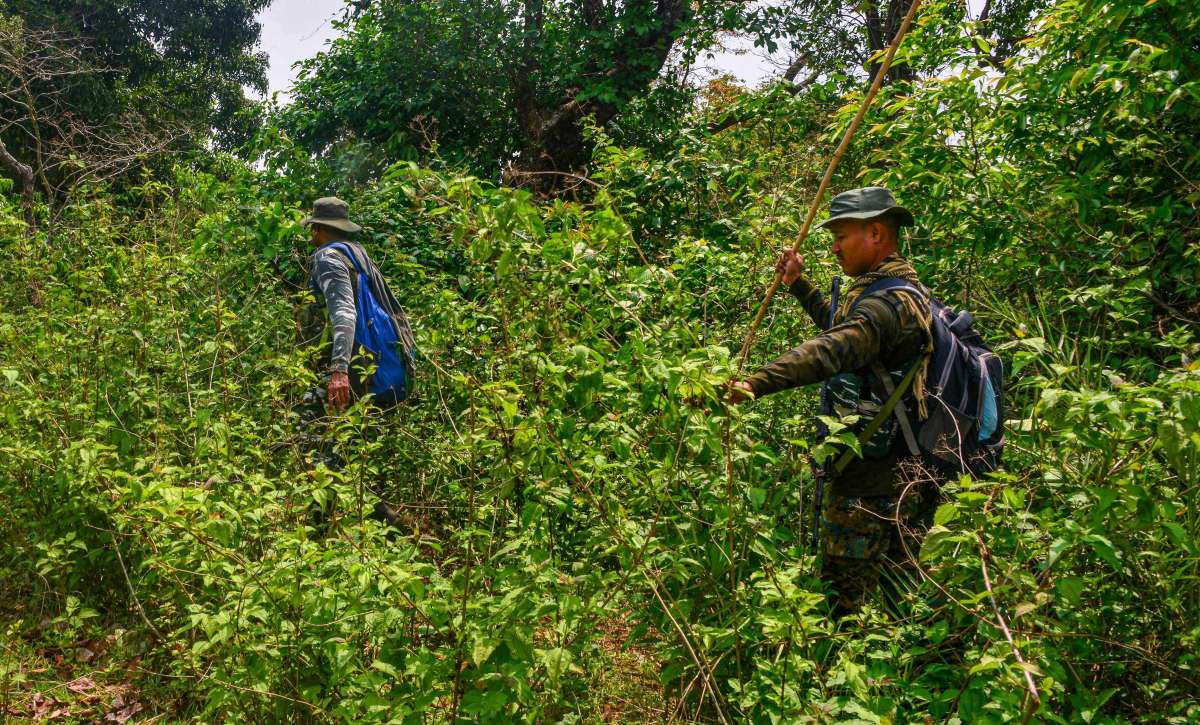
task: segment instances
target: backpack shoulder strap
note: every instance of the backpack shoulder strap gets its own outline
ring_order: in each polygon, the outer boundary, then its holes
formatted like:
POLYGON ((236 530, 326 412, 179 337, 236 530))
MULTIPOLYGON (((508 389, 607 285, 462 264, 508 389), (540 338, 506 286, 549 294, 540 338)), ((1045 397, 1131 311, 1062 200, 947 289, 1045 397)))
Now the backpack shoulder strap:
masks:
MULTIPOLYGON (((912 374, 920 362, 919 358, 898 387, 893 384, 891 374, 877 361, 872 365, 872 370, 884 388, 886 400, 896 399, 887 413, 894 412, 901 428, 907 447, 912 455, 917 456, 920 452, 902 396, 911 382, 912 374)), ((850 307, 849 314, 866 297, 888 290, 905 290, 924 296, 920 289, 908 281, 898 277, 884 277, 875 281, 864 290, 850 307)), ((887 415, 881 411, 876 420, 872 422, 872 427, 877 429, 887 415)))
POLYGON ((854 310, 860 302, 869 296, 876 294, 883 291, 898 289, 910 291, 922 295, 924 294, 919 288, 906 280, 896 277, 883 277, 870 284, 855 300, 848 310, 847 315, 854 310))
POLYGON ((353 266, 354 270, 361 274, 364 270, 354 250, 346 242, 330 242, 327 246, 341 252, 350 262, 353 266))
POLYGON ((346 268, 349 275, 353 293, 357 299, 359 284, 359 278, 362 273, 358 260, 352 249, 344 243, 340 242, 333 242, 327 245, 327 246, 338 252, 343 264, 346 268))
MULTIPOLYGON (((902 399, 897 399, 895 406, 894 413, 899 423, 907 446, 911 455, 919 457, 920 451, 910 421, 906 407, 902 399)), ((877 359, 871 368, 880 381, 888 398, 896 391, 891 375, 877 359)), ((918 358, 917 364, 921 363, 918 358)))
MULTIPOLYGON (((892 415, 901 398, 911 385, 920 363, 917 359, 910 367, 900 382, 894 389, 877 414, 857 437, 860 445, 870 439, 888 417, 892 415)), ((836 473, 840 474, 855 456, 854 448, 848 448, 836 462, 833 467, 836 473)))

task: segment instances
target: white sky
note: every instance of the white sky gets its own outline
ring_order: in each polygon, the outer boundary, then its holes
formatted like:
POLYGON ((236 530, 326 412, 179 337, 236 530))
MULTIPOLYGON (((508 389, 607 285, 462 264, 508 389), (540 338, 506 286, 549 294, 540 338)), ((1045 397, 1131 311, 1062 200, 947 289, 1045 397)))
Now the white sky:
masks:
POLYGON ((269 55, 268 85, 270 92, 282 91, 286 93, 294 79, 293 64, 314 55, 325 47, 336 35, 331 22, 339 13, 344 4, 343 0, 276 0, 257 17, 262 27, 259 47, 269 55))
MULTIPOLYGON (((285 96, 294 79, 293 64, 314 55, 325 47, 337 34, 330 22, 339 15, 345 0, 274 0, 271 6, 259 15, 258 19, 262 25, 260 48, 269 55, 270 63, 268 74, 269 91, 273 93, 279 91, 285 96)), ((714 72, 730 72, 751 87, 767 76, 778 72, 765 59, 754 53, 751 44, 736 44, 736 48, 750 52, 727 51, 716 53, 713 61, 705 61, 714 72)))

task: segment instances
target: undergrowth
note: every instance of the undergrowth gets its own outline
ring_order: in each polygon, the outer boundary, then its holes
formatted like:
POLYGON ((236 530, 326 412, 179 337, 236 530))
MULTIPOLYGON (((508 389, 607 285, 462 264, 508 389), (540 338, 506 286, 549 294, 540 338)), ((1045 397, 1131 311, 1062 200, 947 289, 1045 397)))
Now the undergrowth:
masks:
MULTIPOLYGON (((721 137, 683 132, 675 155, 657 160, 596 135, 595 187, 586 199, 545 201, 465 175, 398 164, 372 185, 340 190, 367 231, 364 241, 407 306, 420 348, 418 399, 388 417, 358 405, 321 430, 347 464, 338 471, 313 463, 310 435, 292 408, 314 379, 310 350, 296 348, 295 299, 267 264, 278 255, 299 263, 300 199, 322 179, 318 168, 279 174, 226 162, 221 174, 188 169, 120 191, 98 188, 78 198, 52 238, 25 235, 11 196, 0 207, 0 524, 0 688, 8 715, 90 718, 157 713, 171 720, 320 721, 934 721, 1194 721, 1199 690, 1200 376, 1197 366, 1195 185, 1170 174, 1171 149, 1195 150, 1196 104, 1189 94, 1168 102, 1158 85, 1179 57, 1128 42, 1134 15, 1143 45, 1196 12, 1168 2, 1106 5, 1117 14, 1067 42, 1087 4, 1063 2, 1045 16, 1035 47, 992 86, 970 65, 957 76, 888 90, 881 117, 855 146, 839 184, 886 181, 922 219, 906 250, 943 299, 971 307, 1011 374, 1005 468, 984 480, 951 481, 901 601, 833 620, 808 547, 813 396, 794 392, 732 410, 721 403, 722 384, 737 373, 736 350, 779 248, 794 233, 824 146, 850 111, 784 115, 721 137), (391 535, 366 518, 378 490, 403 511, 403 528, 391 535), (1115 57, 1081 77, 1062 60, 1082 45, 1115 57), (939 123, 973 132, 957 138, 929 133, 939 123)), ((776 301, 755 350, 760 363, 812 332, 794 301, 776 301)), ((821 237, 804 250, 823 285, 830 275, 821 237)))

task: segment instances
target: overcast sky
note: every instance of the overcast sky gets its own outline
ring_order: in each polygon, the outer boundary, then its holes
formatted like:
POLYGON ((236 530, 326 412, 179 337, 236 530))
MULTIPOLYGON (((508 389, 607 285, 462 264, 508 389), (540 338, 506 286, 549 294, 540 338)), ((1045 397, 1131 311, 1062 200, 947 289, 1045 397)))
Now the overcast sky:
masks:
MULTIPOLYGON (((262 27, 260 48, 269 54, 270 64, 268 79, 270 92, 287 91, 294 80, 293 63, 314 55, 325 47, 336 34, 331 21, 340 15, 344 0, 276 0, 259 17, 262 27)), ((749 52, 740 53, 733 51, 717 53, 712 61, 706 61, 714 70, 731 73, 751 87, 775 71, 767 61, 755 54, 748 44, 742 44, 749 52)))

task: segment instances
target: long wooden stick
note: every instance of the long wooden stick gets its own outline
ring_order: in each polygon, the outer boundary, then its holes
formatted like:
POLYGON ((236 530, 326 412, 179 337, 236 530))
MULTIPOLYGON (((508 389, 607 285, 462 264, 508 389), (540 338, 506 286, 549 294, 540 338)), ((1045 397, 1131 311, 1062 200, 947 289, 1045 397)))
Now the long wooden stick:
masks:
MULTIPOLYGON (((906 34, 922 0, 913 0, 911 5, 888 49, 871 85, 862 102, 858 111, 846 131, 830 162, 809 209, 806 219, 792 247, 792 251, 798 251, 808 234, 833 175, 854 134, 874 99, 890 67, 895 54, 903 38, 906 34)), ((767 292, 748 331, 740 352, 739 372, 744 368, 755 336, 770 303, 782 283, 782 273, 777 271, 773 282, 767 292)))

